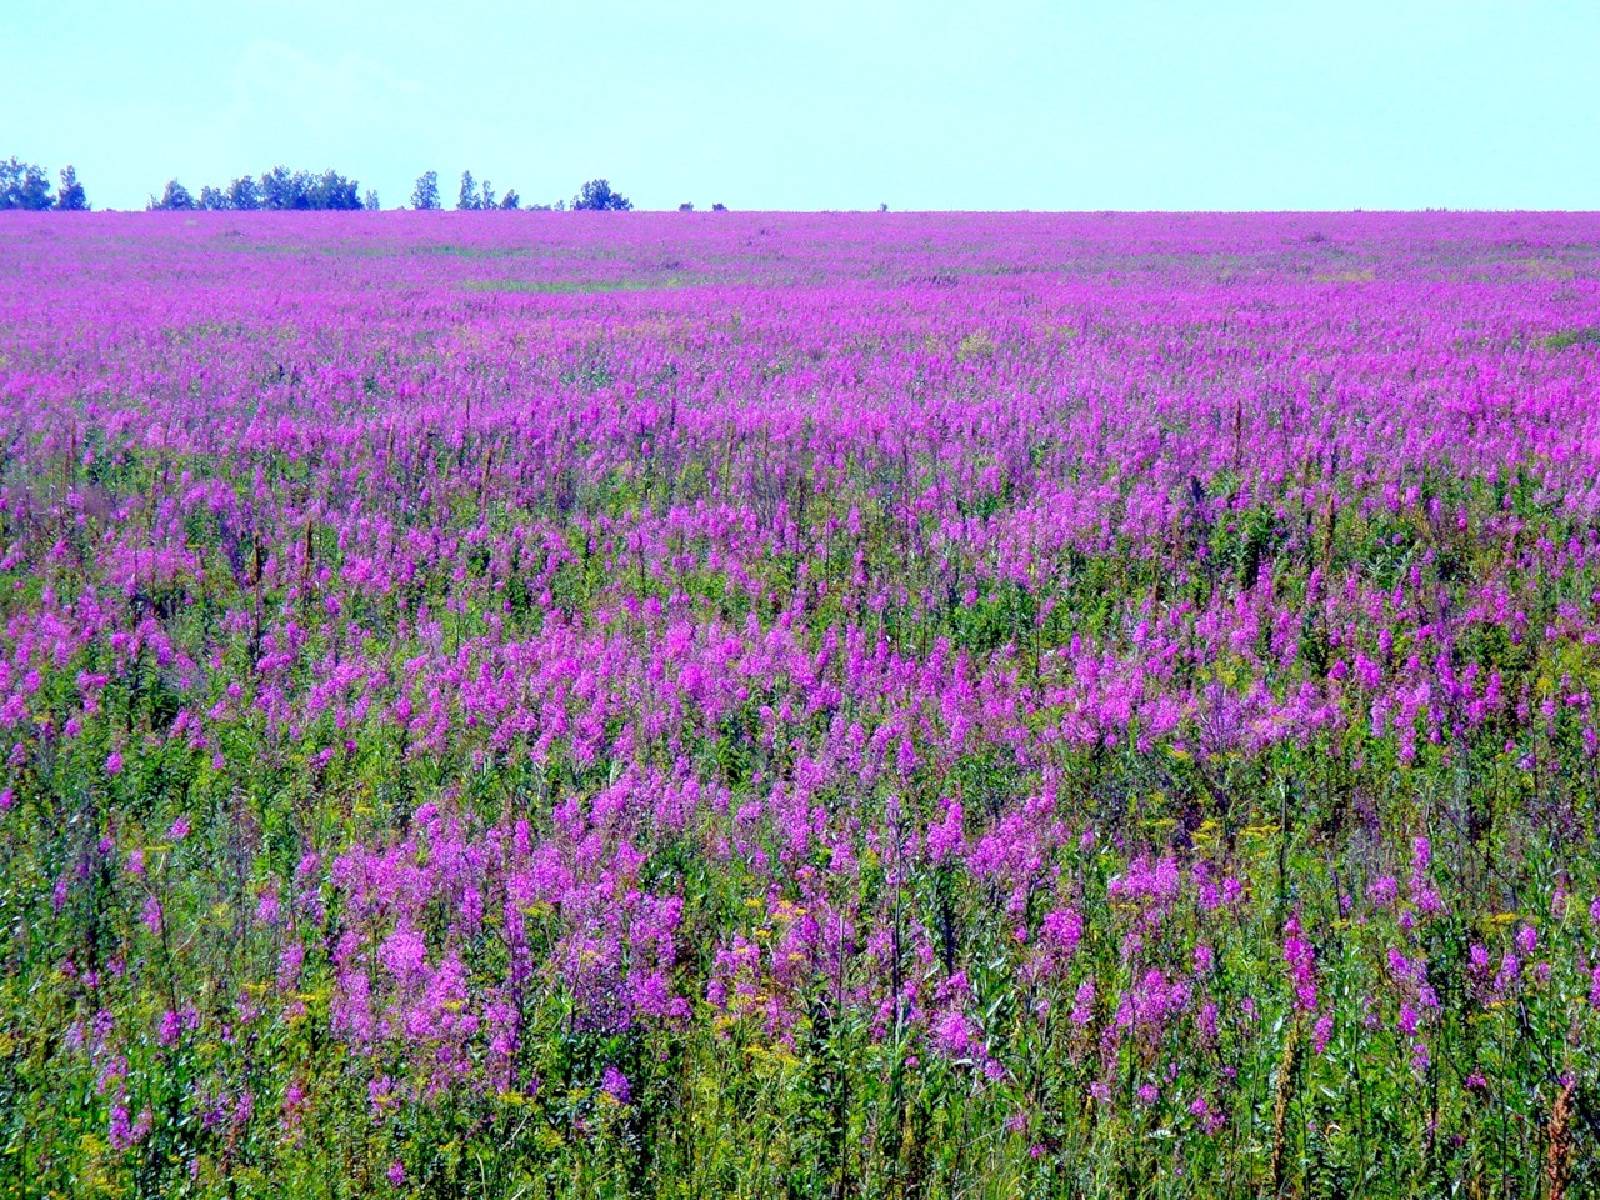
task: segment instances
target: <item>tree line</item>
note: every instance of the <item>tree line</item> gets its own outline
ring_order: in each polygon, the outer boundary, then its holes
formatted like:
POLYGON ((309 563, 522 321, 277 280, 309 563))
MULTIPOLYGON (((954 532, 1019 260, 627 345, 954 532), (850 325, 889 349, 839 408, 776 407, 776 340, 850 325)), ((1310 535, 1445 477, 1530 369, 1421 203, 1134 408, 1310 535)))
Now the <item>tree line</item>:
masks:
MULTIPOLYGON (((377 193, 369 188, 358 199, 359 183, 332 170, 317 174, 277 167, 257 180, 247 175, 221 187, 203 187, 197 198, 178 180, 169 180, 161 197, 152 196, 147 207, 152 210, 282 211, 379 209, 377 193)), ((524 203, 515 187, 500 195, 489 179, 478 181, 470 170, 461 172, 454 208, 458 211, 615 211, 632 211, 634 203, 603 178, 586 181, 569 203, 563 198, 550 203, 524 203)), ((444 208, 437 171, 429 170, 417 177, 408 206, 415 211, 436 211, 444 208)), ((693 204, 681 204, 678 211, 693 212, 693 204)), ((712 211, 726 211, 726 206, 717 202, 712 211)))
MULTIPOLYGON (((461 176, 455 208, 460 211, 513 210, 524 207, 528 211, 565 211, 569 204, 563 199, 550 203, 530 203, 523 207, 516 189, 511 189, 498 199, 490 181, 477 182, 470 171, 464 171, 461 176)), ((614 189, 607 179, 594 179, 584 183, 569 205, 573 211, 631 211, 634 206, 628 198, 614 189)), ((428 170, 417 178, 410 200, 410 208, 419 211, 441 210, 443 206, 436 171, 428 170)))
MULTIPOLYGON (((361 191, 358 181, 331 169, 316 173, 279 165, 257 177, 248 174, 221 185, 204 185, 197 196, 177 179, 169 179, 160 195, 150 195, 146 208, 151 211, 375 211, 380 207, 376 190, 361 191)), ((634 203, 603 178, 586 181, 572 200, 524 204, 515 187, 499 195, 490 180, 477 181, 470 170, 461 173, 455 208, 459 211, 632 211, 634 203)), ((58 186, 53 193, 45 170, 14 157, 0 163, 0 210, 43 210, 86 211, 89 207, 86 192, 71 164, 60 169, 58 186)), ((428 170, 417 178, 408 207, 423 211, 443 209, 437 171, 428 170)), ((679 212, 693 212, 693 203, 679 204, 679 212)), ((717 202, 712 211, 726 211, 726 206, 717 202)))
MULTIPOLYGON (((361 194, 358 182, 330 169, 319 174, 278 166, 256 179, 248 174, 222 186, 204 186, 197 197, 177 179, 169 180, 161 196, 151 196, 147 208, 153 211, 325 211, 378 210, 380 201, 372 188, 361 194)), ((477 181, 469 169, 460 178, 455 208, 460 211, 512 211, 524 208, 518 191, 513 188, 500 195, 490 180, 477 181)), ((570 203, 574 211, 630 211, 633 203, 614 189, 606 179, 588 180, 570 203)), ((437 172, 428 170, 416 179, 409 206, 417 211, 438 210, 443 207, 437 172)), ((565 200, 549 204, 527 204, 527 210, 566 210, 565 200)))
POLYGON ((277 166, 262 174, 259 180, 248 174, 220 186, 204 185, 197 197, 177 179, 168 180, 161 197, 151 196, 147 208, 152 211, 335 211, 378 210, 378 194, 369 188, 362 196, 358 182, 331 169, 317 173, 277 166))
POLYGON ((14 157, 0 163, 0 210, 58 211, 86 211, 89 207, 85 189, 78 180, 73 165, 64 166, 59 173, 59 185, 53 195, 46 172, 37 164, 25 163, 14 157))

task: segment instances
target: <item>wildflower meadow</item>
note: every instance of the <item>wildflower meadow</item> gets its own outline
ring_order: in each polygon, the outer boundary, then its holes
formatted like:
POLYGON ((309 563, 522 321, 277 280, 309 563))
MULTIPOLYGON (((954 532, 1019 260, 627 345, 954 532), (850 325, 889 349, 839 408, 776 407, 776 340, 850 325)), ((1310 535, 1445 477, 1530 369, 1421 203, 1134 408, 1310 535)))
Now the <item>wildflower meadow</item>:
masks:
POLYGON ((0 253, 0 1195, 52 1197, 1508 1197, 1600 1196, 1600 218, 1557 214, 1078 215, 430 213, 5 214, 0 253))

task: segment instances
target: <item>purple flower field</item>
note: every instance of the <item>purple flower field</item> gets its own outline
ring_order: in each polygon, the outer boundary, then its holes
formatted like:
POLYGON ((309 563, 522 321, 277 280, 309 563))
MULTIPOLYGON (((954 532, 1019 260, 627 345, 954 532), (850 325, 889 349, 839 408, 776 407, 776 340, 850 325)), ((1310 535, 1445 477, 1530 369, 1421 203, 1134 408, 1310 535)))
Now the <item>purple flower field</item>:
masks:
POLYGON ((49 1196, 1568 1197, 1600 1194, 1600 225, 1597 215, 183 214, 4 214, 0 248, 0 1194, 49 1196))

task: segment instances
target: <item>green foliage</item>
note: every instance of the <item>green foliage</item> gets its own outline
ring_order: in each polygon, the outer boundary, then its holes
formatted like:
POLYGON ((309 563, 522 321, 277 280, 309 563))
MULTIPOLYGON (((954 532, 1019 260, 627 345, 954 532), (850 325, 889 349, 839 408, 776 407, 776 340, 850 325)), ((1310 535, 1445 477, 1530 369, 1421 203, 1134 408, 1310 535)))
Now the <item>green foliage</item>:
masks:
POLYGON ((151 211, 191 211, 197 208, 197 203, 186 187, 174 178, 168 181, 160 198, 151 196, 146 208, 151 211))
POLYGON ((417 178, 411 198, 411 205, 413 209, 421 211, 437 210, 440 206, 437 172, 429 169, 417 178))
POLYGON ((1544 337, 1544 345, 1550 350, 1564 350, 1575 346, 1592 345, 1600 345, 1600 326, 1595 326, 1562 330, 1544 337))
POLYGON ((612 188, 606 179, 594 179, 584 183, 578 195, 574 197, 571 207, 575 211, 630 211, 633 207, 632 202, 612 188))
POLYGON ((0 210, 42 211, 53 207, 47 176, 42 168, 35 164, 24 163, 13 157, 0 163, 0 210))
POLYGON ((87 211, 89 206, 84 186, 78 181, 74 167, 69 165, 61 168, 56 200, 54 207, 62 211, 87 211))

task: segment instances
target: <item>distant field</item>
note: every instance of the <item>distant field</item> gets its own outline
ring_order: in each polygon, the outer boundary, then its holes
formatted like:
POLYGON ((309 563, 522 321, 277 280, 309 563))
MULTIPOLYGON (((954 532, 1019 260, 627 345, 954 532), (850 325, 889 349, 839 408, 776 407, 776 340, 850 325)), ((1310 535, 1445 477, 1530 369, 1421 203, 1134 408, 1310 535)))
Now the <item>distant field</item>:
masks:
POLYGON ((1600 1190, 1600 215, 394 214, 0 214, 0 1196, 455 1197, 1581 1197, 1600 1190))

